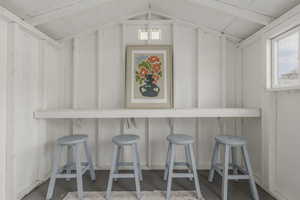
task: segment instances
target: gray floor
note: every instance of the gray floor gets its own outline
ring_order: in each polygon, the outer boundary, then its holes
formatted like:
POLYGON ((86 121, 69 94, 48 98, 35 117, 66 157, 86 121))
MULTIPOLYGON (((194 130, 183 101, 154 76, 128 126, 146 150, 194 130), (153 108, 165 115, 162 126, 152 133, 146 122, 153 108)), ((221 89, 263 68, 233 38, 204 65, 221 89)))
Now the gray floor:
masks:
MULTIPOLYGON (((199 172, 200 186, 204 197, 208 200, 220 200, 221 186, 221 180, 219 176, 215 177, 214 183, 210 183, 207 181, 208 173, 207 169, 199 172)), ((163 176, 163 170, 144 170, 143 173, 144 180, 142 184, 142 190, 148 191, 161 190, 166 190, 166 183, 162 180, 163 176)), ((87 172, 85 175, 84 178, 84 191, 105 191, 108 178, 109 171, 102 170, 96 172, 97 178, 96 182, 92 182, 89 177, 87 172)), ((239 182, 231 181, 229 185, 230 200, 250 200, 248 182, 242 181, 237 181, 239 182)), ((57 181, 55 192, 55 196, 53 200, 60 200, 64 198, 67 193, 72 191, 76 191, 76 184, 74 179, 69 182, 62 179, 57 181)), ((23 200, 44 200, 46 195, 49 180, 35 189, 30 194, 23 198, 23 200)), ((114 191, 131 191, 135 190, 134 181, 129 179, 122 179, 114 183, 113 188, 114 191)), ((172 187, 172 190, 193 190, 194 188, 193 183, 186 179, 174 179, 172 187)), ((261 200, 276 200, 265 192, 265 191, 258 187, 261 200)))

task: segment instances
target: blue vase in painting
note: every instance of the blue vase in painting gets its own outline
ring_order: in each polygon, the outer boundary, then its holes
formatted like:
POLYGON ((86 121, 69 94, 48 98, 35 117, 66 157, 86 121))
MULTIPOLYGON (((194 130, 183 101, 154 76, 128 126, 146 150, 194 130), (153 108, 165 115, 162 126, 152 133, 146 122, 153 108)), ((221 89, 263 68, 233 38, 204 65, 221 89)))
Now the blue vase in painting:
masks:
POLYGON ((155 84, 154 83, 153 74, 147 74, 146 77, 145 82, 144 80, 145 84, 141 86, 140 85, 140 89, 139 87, 141 94, 145 97, 157 97, 160 91, 160 88, 155 84))

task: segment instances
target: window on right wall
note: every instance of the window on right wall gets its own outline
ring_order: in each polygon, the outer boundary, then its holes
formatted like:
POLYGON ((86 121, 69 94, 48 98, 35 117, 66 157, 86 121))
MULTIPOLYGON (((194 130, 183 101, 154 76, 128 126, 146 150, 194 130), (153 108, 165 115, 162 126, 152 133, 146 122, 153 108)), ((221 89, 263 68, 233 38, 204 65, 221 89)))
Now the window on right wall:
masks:
POLYGON ((300 59, 299 61, 300 55, 300 28, 296 28, 285 33, 275 37, 271 40, 272 42, 272 88, 274 89, 279 88, 277 89, 292 88, 300 88, 300 59))

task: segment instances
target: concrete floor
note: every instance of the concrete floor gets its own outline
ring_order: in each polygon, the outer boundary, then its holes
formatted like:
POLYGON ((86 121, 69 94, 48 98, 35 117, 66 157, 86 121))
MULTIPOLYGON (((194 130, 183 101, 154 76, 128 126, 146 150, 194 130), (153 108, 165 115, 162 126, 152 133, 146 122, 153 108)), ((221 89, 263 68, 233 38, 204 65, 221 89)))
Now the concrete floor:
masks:
MULTIPOLYGON (((209 183, 207 180, 208 174, 208 170, 199 171, 200 186, 204 197, 208 200, 221 200, 220 193, 221 195, 221 178, 217 174, 213 183, 209 183)), ((163 180, 163 170, 144 170, 143 173, 144 180, 142 183, 142 190, 147 191, 161 190, 162 191, 166 190, 166 184, 163 180)), ((84 186, 84 191, 105 191, 109 173, 109 171, 105 170, 96 171, 97 178, 96 182, 92 182, 89 177, 88 173, 85 174, 83 182, 84 186)), ((250 193, 247 181, 231 181, 229 185, 229 200, 251 200, 250 193)), ((63 179, 57 180, 55 191, 55 195, 53 200, 61 200, 65 197, 68 192, 76 191, 76 183, 74 179, 68 182, 63 179)), ((22 200, 44 200, 47 192, 48 181, 47 181, 36 188, 29 194, 22 200)), ((114 191, 135 191, 135 185, 133 179, 121 179, 114 183, 113 188, 114 191)), ((172 190, 194 190, 194 184, 187 179, 174 179, 173 181, 172 190)), ((276 200, 272 197, 262 189, 258 187, 260 198, 262 200, 276 200)))

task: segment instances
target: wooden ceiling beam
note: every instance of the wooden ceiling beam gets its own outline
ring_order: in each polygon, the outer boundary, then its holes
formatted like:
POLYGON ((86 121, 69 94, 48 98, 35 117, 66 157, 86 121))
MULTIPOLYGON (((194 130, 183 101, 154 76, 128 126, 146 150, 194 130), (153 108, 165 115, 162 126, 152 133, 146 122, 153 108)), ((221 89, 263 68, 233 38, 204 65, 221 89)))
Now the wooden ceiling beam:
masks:
POLYGON ((225 3, 215 0, 186 0, 192 3, 196 3, 196 4, 212 8, 237 17, 253 22, 259 24, 266 25, 270 24, 273 19, 272 17, 268 16, 252 11, 242 8, 229 4, 225 3))
POLYGON ((111 0, 92 0, 84 1, 86 0, 82 0, 80 1, 76 1, 76 3, 74 3, 65 7, 59 8, 43 14, 35 16, 36 17, 29 18, 25 20, 27 22, 34 26, 40 25, 43 24, 62 18, 62 17, 71 16, 80 12, 84 10, 87 10, 106 2, 113 1, 111 0))

